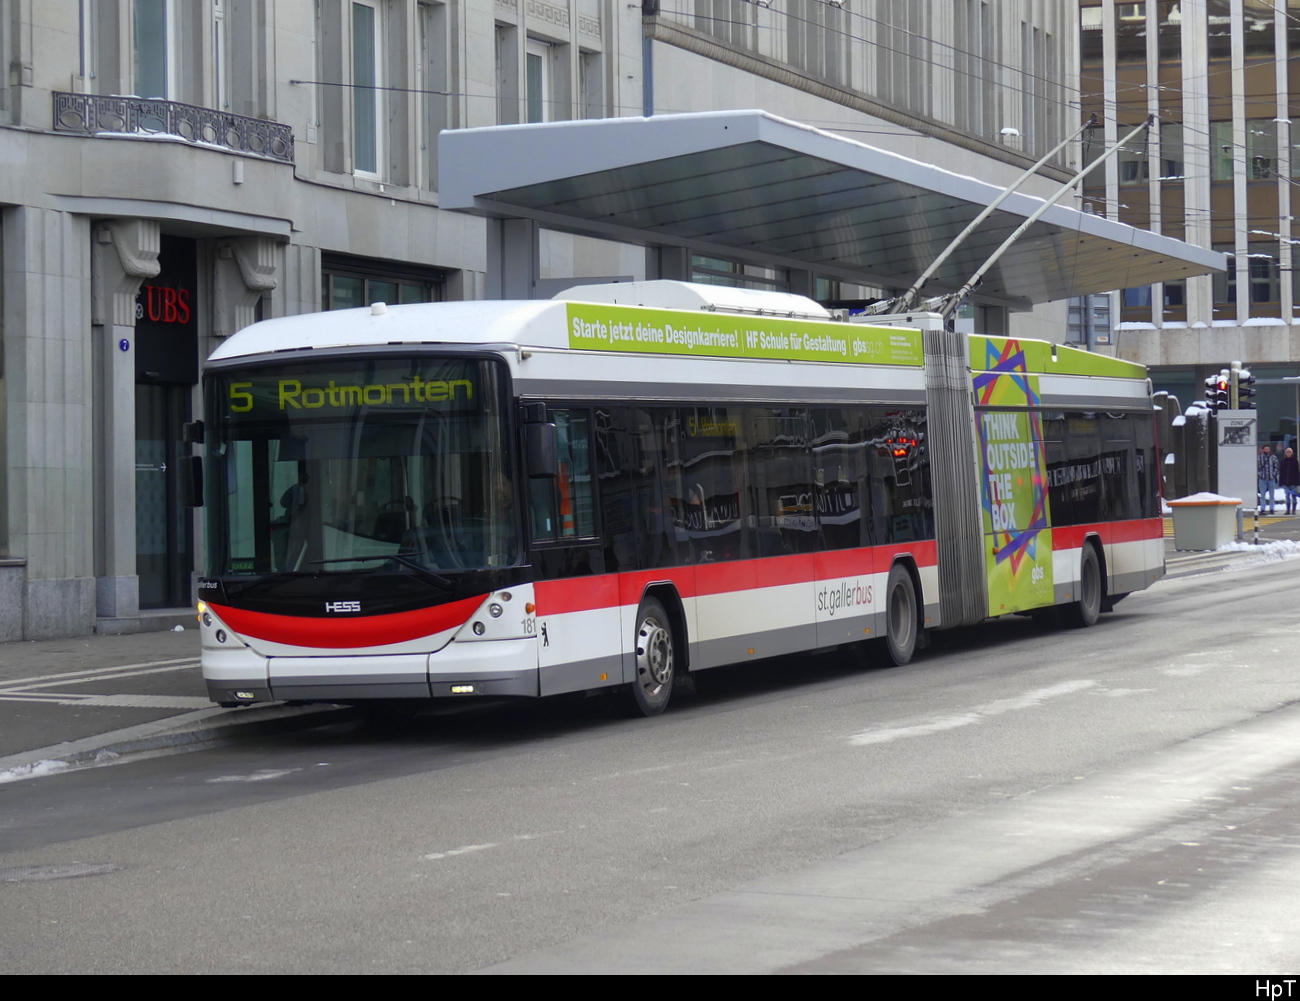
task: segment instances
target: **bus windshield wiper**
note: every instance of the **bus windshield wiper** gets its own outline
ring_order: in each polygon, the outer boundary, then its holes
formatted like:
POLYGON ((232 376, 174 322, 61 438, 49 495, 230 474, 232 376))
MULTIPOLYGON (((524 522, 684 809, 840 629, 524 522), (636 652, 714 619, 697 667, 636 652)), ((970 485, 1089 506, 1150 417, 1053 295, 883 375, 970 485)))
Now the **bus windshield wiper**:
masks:
POLYGON ((410 558, 408 553, 397 553, 395 554, 365 555, 310 561, 312 565, 318 565, 379 560, 396 562, 412 570, 417 577, 442 589, 454 592, 456 586, 454 582, 423 567, 410 558))

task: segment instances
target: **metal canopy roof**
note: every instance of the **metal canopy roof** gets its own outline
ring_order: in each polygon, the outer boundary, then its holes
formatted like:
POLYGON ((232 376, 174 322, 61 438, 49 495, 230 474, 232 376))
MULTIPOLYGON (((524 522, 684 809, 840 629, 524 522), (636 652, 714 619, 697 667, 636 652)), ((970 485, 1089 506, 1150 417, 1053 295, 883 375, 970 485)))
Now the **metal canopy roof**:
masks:
MULTIPOLYGON (((850 281, 888 288, 906 288, 1000 189, 978 180, 759 111, 729 111, 444 131, 440 138, 440 205, 496 217, 532 219, 549 228, 646 245, 684 246, 693 251, 773 266, 806 269, 850 281)), ((987 275, 974 298, 1017 306, 1204 274, 1225 268, 1224 255, 1058 204, 1030 228, 987 275)), ((1018 225, 1043 201, 1017 192, 970 237, 922 291, 926 295, 956 291, 1018 225)))

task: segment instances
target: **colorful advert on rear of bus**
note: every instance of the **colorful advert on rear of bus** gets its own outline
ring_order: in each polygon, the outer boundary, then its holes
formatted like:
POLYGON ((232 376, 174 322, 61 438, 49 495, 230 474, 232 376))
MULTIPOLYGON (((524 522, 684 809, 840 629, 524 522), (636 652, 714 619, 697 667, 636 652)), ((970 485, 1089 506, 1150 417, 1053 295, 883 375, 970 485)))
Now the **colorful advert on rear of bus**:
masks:
MULTIPOLYGON (((982 470, 982 501, 991 616, 1052 604, 1054 599, 1050 534, 1048 530, 1046 464, 1039 414, 1031 410, 983 412, 976 414, 982 470)), ((1024 358, 1014 340, 997 346, 997 355, 988 359, 989 371, 975 375, 976 402, 988 406, 1035 406, 1039 401, 1037 378, 1024 372, 1024 358)))

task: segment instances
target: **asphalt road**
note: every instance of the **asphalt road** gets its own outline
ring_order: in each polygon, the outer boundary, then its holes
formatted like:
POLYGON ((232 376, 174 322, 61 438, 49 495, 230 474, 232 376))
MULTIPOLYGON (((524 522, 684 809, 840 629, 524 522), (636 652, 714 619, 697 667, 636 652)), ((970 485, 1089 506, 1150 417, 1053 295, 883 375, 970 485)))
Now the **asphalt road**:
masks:
POLYGON ((699 693, 653 721, 622 719, 609 699, 444 712, 396 727, 331 713, 314 729, 0 786, 0 968, 5 972, 1264 972, 1294 969, 1300 956, 1300 911, 1294 907, 1300 840, 1300 659, 1295 655, 1297 567, 1290 562, 1165 582, 1127 600, 1093 630, 1053 632, 1019 620, 945 634, 908 669, 865 669, 825 656, 703 675, 699 693))

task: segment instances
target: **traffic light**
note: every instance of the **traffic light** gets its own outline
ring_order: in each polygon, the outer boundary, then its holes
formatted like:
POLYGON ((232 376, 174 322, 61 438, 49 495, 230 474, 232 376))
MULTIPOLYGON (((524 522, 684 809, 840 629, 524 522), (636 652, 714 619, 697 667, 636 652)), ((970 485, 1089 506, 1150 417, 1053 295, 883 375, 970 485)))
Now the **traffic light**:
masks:
POLYGON ((1256 379, 1250 371, 1243 368, 1236 372, 1237 380, 1237 408, 1241 410, 1248 410, 1256 408, 1254 397, 1258 394, 1255 385, 1256 379))
POLYGON ((1230 394, 1230 370, 1224 369, 1219 374, 1205 378, 1205 398, 1210 410, 1217 412, 1228 407, 1230 394))

